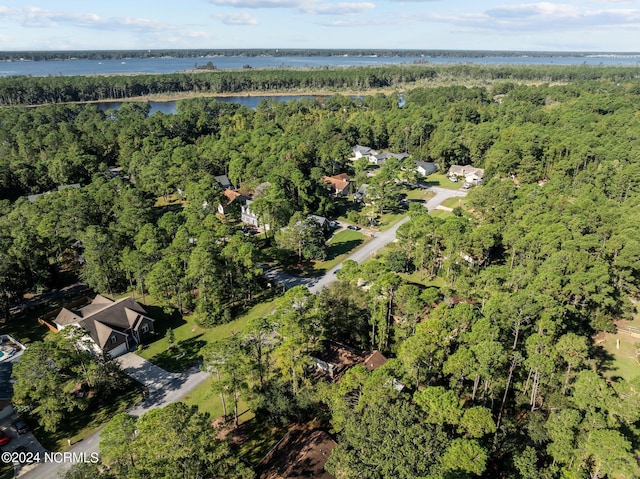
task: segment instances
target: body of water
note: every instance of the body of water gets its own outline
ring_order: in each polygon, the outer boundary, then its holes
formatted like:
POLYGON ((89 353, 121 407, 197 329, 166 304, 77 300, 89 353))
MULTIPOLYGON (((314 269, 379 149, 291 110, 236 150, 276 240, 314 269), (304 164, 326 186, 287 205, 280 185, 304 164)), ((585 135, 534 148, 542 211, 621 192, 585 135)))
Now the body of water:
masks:
POLYGON ((0 61, 0 76, 28 75, 35 76, 61 75, 61 76, 107 74, 132 74, 136 73, 157 74, 175 73, 193 69, 197 65, 205 65, 210 61, 219 69, 238 69, 247 66, 254 68, 315 68, 327 66, 358 66, 428 62, 436 64, 458 64, 462 63, 479 64, 550 65, 582 65, 638 66, 640 62, 640 55, 601 54, 588 56, 580 55, 572 56, 566 54, 555 56, 529 56, 525 55, 511 56, 455 57, 388 57, 366 56, 288 57, 215 57, 193 58, 135 58, 120 60, 79 60, 39 61, 0 61))

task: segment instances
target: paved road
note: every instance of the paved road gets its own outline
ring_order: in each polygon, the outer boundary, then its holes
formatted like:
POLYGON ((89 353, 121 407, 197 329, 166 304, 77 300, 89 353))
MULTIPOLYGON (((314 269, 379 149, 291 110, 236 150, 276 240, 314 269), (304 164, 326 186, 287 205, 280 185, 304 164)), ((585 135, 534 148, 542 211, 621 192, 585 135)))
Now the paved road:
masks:
MULTIPOLYGON (((277 270, 269 270, 265 272, 265 277, 272 279, 280 284, 287 289, 295 286, 302 285, 308 287, 312 293, 316 293, 336 280, 336 273, 342 266, 342 262, 340 264, 331 269, 321 276, 312 278, 299 278, 277 270)), ((401 225, 409 221, 409 217, 404 217, 391 228, 383 232, 376 232, 374 238, 351 254, 347 259, 361 263, 374 254, 383 247, 396 239, 396 232, 401 225)), ((434 209, 447 199, 455 197, 463 197, 467 195, 467 190, 454 190, 437 187, 430 187, 429 190, 434 192, 435 196, 423 204, 429 212, 434 209)))
MULTIPOLYGON (((210 376, 194 368, 182 374, 170 373, 129 352, 118 359, 125 372, 147 386, 149 393, 147 398, 129 411, 132 415, 138 416, 152 409, 180 400, 210 376)), ((288 289, 297 285, 307 286, 314 294, 336 280, 335 272, 342 267, 342 263, 326 272, 323 276, 314 278, 298 278, 275 270, 265 271, 265 276, 281 283, 288 289)), ((404 217, 391 228, 383 232, 376 233, 374 238, 346 258, 361 263, 389 243, 395 240, 397 229, 403 224, 408 221, 410 217, 404 217)), ((71 464, 47 464, 40 464, 28 471, 23 470, 19 477, 29 479, 55 479, 58 473, 68 468, 71 464)), ((430 212, 448 198, 466 196, 466 190, 452 190, 431 186, 430 190, 437 194, 424 204, 430 212)), ((70 448, 68 452, 89 454, 99 450, 99 430, 95 433, 70 448)))
MULTIPOLYGON (((183 373, 170 373, 160 368, 132 353, 127 353, 117 359, 124 371, 147 387, 148 395, 141 403, 130 409, 129 413, 135 416, 139 416, 150 410, 168 405, 181 399, 209 377, 209 374, 201 371, 195 367, 183 373)), ((53 479, 70 467, 72 463, 42 463, 29 469, 23 467, 18 477, 28 479, 53 479)), ((85 453, 85 457, 90 458, 91 453, 99 451, 100 429, 88 437, 69 448, 68 451, 76 454, 85 453)))
POLYGON ((26 311, 32 310, 45 304, 65 297, 76 296, 89 291, 88 285, 81 283, 76 283, 52 292, 44 293, 29 299, 24 300, 18 304, 14 305, 10 308, 10 315, 13 316, 26 311))

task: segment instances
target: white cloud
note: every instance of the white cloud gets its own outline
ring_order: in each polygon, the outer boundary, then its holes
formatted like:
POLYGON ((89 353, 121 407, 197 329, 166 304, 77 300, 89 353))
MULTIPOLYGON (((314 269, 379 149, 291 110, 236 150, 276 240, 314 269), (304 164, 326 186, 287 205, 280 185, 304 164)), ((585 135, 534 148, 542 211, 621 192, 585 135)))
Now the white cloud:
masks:
POLYGON ((257 25, 258 21, 248 13, 244 12, 240 13, 219 14, 213 15, 213 18, 220 20, 223 24, 236 26, 239 25, 257 25))
POLYGON ((301 13, 315 15, 350 15, 365 12, 375 8, 375 4, 371 2, 354 2, 320 3, 319 0, 209 0, 210 3, 220 6, 225 6, 237 8, 262 9, 271 9, 280 8, 296 10, 301 13))
POLYGON ((480 13, 468 13, 449 15, 426 13, 417 17, 425 21, 451 24, 469 31, 507 31, 511 32, 518 31, 536 32, 541 31, 572 31, 615 28, 634 29, 640 29, 640 9, 593 9, 567 4, 555 4, 547 2, 506 5, 490 9, 480 13))
POLYGON ((39 28, 55 27, 61 24, 86 28, 94 28, 110 30, 123 30, 139 32, 150 32, 172 30, 177 30, 175 26, 149 19, 126 17, 110 17, 106 18, 90 13, 86 14, 82 13, 53 11, 35 7, 13 8, 0 6, 0 21, 3 20, 18 23, 24 27, 39 28))
POLYGON ((362 13, 375 8, 375 3, 367 2, 341 3, 331 4, 315 4, 305 8, 301 9, 304 13, 334 15, 345 15, 362 13))
POLYGON ((296 8, 302 6, 306 3, 311 3, 304 0, 208 0, 213 4, 221 6, 229 6, 239 8, 249 8, 253 9, 270 8, 296 8))

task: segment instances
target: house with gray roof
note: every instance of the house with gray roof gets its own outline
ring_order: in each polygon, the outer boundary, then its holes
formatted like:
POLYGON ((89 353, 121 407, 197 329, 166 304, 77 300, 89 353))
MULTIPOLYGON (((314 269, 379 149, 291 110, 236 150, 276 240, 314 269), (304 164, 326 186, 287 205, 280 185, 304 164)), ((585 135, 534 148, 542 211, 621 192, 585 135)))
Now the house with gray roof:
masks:
POLYGON ((77 309, 62 308, 53 322, 59 331, 71 326, 78 327, 86 333, 85 337, 93 353, 100 354, 107 354, 113 358, 121 355, 141 344, 143 339, 154 331, 154 319, 150 318, 146 310, 131 297, 124 298, 114 301, 98 294, 88 305, 77 309))
POLYGON ((415 161, 416 167, 416 171, 422 176, 427 176, 434 173, 438 170, 438 166, 436 163, 430 162, 419 161, 415 161))
POLYGON ((459 165, 451 165, 451 166, 447 174, 450 178, 464 178, 466 183, 476 185, 478 185, 482 183, 484 175, 484 169, 478 168, 468 165, 463 166, 459 165))
POLYGON ((218 176, 214 176, 215 181, 219 183, 222 187, 224 189, 231 189, 233 188, 227 175, 220 175, 218 176))

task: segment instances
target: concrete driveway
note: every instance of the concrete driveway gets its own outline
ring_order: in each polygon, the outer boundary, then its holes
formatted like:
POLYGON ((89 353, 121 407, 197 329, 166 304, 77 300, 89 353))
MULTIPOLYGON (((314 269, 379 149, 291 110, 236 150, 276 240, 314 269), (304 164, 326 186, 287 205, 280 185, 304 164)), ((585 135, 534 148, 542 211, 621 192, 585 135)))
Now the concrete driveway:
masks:
POLYGON ((132 352, 129 352, 117 358, 116 360, 124 372, 145 386, 150 392, 154 390, 161 389, 180 376, 166 371, 132 352))
MULTIPOLYGON (((116 359, 124 371, 147 387, 148 394, 144 400, 127 412, 132 415, 139 416, 155 408, 162 407, 179 400, 188 394, 201 383, 207 379, 210 375, 194 367, 183 373, 171 373, 132 353, 128 353, 116 359)), ((25 470, 20 471, 19 477, 31 479, 50 479, 58 477, 58 474, 69 468, 72 463, 55 463, 49 462, 40 464, 25 470)), ((72 447, 67 451, 78 454, 84 453, 87 457, 92 453, 99 451, 100 429, 72 447)))

